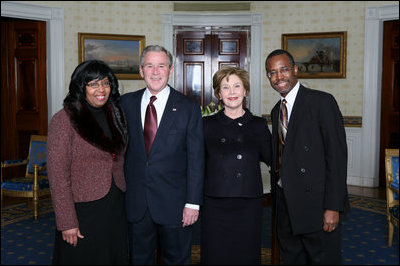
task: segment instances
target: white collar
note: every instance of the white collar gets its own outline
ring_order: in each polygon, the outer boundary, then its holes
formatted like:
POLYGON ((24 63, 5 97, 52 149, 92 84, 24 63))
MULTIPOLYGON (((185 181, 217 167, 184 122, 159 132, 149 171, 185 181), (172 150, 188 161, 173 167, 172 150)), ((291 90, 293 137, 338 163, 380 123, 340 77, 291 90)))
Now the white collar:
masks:
MULTIPOLYGON (((158 93, 155 95, 157 98, 158 102, 166 102, 170 93, 170 88, 168 85, 158 93)), ((143 101, 144 99, 147 104, 150 100, 150 98, 152 95, 148 88, 147 87, 143 95, 143 101)))
POLYGON ((281 100, 286 99, 287 103, 291 106, 293 106, 299 89, 300 85, 300 84, 298 81, 297 83, 293 88, 286 96, 287 97, 281 97, 281 100))

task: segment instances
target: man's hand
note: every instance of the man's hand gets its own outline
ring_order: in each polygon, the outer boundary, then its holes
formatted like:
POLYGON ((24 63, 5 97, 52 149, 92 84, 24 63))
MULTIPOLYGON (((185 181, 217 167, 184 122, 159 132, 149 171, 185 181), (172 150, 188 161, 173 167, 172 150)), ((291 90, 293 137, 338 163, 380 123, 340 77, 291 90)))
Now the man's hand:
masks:
POLYGON ((183 227, 192 225, 193 224, 197 221, 199 213, 199 211, 197 210, 185 207, 183 210, 183 217, 182 221, 183 225, 182 225, 183 227))
POLYGON ((324 215, 324 221, 323 230, 327 232, 331 232, 335 230, 337 228, 339 221, 339 212, 337 211, 329 210, 325 210, 324 215))

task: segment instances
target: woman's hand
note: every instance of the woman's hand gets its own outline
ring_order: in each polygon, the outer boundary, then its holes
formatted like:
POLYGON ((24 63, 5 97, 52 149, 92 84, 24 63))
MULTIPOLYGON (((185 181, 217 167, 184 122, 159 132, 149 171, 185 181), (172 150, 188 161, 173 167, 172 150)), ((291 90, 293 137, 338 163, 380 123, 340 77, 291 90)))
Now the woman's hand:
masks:
POLYGON ((78 242, 78 237, 82 239, 85 237, 80 233, 79 228, 74 228, 68 230, 62 231, 62 234, 63 240, 70 244, 74 246, 76 246, 78 242))

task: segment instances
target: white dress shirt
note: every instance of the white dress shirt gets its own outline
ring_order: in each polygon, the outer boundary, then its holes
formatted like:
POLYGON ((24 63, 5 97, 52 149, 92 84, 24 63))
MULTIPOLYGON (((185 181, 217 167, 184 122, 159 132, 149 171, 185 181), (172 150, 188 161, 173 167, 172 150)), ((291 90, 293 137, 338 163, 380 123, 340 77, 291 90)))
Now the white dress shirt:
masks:
MULTIPOLYGON (((153 104, 156 110, 157 116, 157 126, 159 126, 166 105, 170 92, 170 88, 171 87, 167 86, 162 90, 156 95, 154 95, 158 98, 153 102, 153 104)), ((145 116, 147 107, 150 101, 150 98, 152 95, 147 87, 142 97, 141 104, 141 110, 142 128, 144 128, 145 116)))
POLYGON ((299 88, 300 84, 298 81, 297 83, 291 91, 287 94, 285 98, 283 97, 281 97, 281 101, 284 99, 286 99, 286 104, 288 116, 288 123, 290 122, 290 118, 291 114, 294 104, 299 88))

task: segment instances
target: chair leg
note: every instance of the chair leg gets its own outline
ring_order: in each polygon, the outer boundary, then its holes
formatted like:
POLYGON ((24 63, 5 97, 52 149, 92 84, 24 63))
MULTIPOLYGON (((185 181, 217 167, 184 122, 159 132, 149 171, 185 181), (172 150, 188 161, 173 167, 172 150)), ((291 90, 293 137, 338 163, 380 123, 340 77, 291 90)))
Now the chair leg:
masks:
POLYGON ((38 218, 38 199, 39 198, 35 197, 33 199, 33 208, 34 220, 37 220, 38 218))
POLYGON ((1 216, 3 216, 3 191, 1 188, 1 216))
POLYGON ((34 172, 33 189, 33 204, 34 220, 37 220, 38 216, 38 188, 39 190, 38 181, 38 166, 36 165, 34 165, 34 172))
POLYGON ((394 230, 394 226, 389 220, 388 222, 388 246, 391 247, 392 245, 393 236, 394 230))

